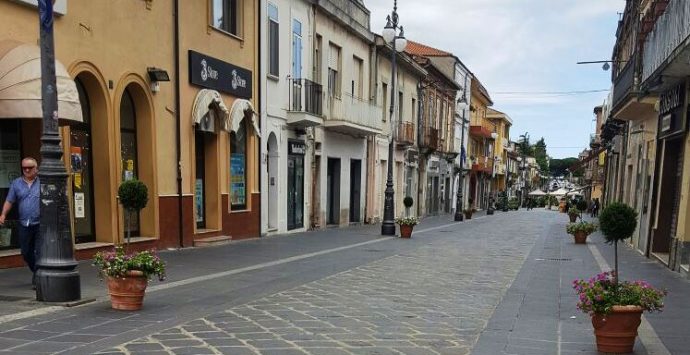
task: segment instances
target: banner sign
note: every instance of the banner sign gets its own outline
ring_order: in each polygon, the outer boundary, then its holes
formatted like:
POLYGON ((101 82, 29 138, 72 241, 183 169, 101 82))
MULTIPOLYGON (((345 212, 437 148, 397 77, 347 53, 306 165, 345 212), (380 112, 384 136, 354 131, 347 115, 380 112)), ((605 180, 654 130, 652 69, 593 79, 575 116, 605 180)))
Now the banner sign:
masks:
POLYGON ((189 50, 189 77, 192 84, 230 94, 236 97, 248 99, 252 98, 252 72, 248 70, 223 61, 191 50, 189 50))

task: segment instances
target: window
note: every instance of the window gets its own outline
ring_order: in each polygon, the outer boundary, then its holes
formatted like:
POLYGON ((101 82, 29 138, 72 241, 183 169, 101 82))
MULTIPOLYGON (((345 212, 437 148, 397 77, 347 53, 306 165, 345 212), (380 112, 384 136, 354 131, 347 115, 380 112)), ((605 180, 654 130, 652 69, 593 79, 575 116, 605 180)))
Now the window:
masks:
POLYGON ((214 27, 234 35, 238 35, 238 22, 239 16, 237 3, 242 0, 213 0, 212 15, 212 22, 214 27))
POLYGON ((330 96, 340 97, 341 92, 340 81, 340 74, 339 76, 341 59, 340 56, 340 48, 332 43, 329 43, 329 52, 328 75, 328 91, 330 96))
POLYGON ((363 60, 357 56, 353 56, 353 68, 352 89, 351 87, 352 92, 352 96, 358 98, 362 98, 363 94, 363 60))
MULTIPOLYGON (((134 101, 129 90, 125 90, 122 97, 120 105, 120 127, 122 178, 123 181, 131 180, 138 177, 138 159, 137 138, 136 113, 134 101)), ((130 214, 130 220, 125 227, 125 231, 129 230, 134 237, 139 235, 139 214, 130 214)))
POLYGON ((403 93, 401 92, 399 92, 397 104, 398 108, 397 118, 399 123, 400 122, 405 121, 404 119, 403 102, 403 93))
POLYGON ((388 88, 386 83, 382 83, 382 97, 383 119, 384 123, 387 119, 388 111, 389 110, 388 105, 388 88))
POLYGON ((322 36, 316 33, 316 38, 314 46, 314 56, 313 60, 314 62, 314 66, 313 70, 314 70, 313 76, 314 80, 318 83, 322 83, 322 36))
POLYGON ((247 133, 246 120, 242 120, 237 131, 230 134, 231 155, 230 160, 230 196, 231 210, 242 210, 246 209, 246 163, 247 157, 246 153, 247 139, 247 133))
POLYGON ((414 122, 416 117, 415 118, 416 110, 416 100, 417 99, 413 98, 411 100, 411 122, 414 122))
POLYGON ((294 78, 302 78, 302 32, 301 30, 302 26, 300 22, 293 19, 292 40, 292 73, 294 78))
POLYGON ((278 10, 277 6, 269 2, 268 7, 268 33, 269 71, 269 75, 279 76, 279 33, 278 10))

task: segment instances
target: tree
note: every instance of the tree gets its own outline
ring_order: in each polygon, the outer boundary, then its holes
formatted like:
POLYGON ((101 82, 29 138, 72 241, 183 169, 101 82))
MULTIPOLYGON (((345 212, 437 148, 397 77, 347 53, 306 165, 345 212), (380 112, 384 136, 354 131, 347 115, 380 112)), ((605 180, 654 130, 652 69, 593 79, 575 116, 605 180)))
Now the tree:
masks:
MULTIPOLYGON (((572 157, 560 159, 551 159, 549 165, 549 170, 552 176, 564 176, 568 174, 567 170, 571 166, 579 161, 578 158, 572 157)), ((582 175, 582 169, 579 169, 573 173, 574 176, 578 176, 582 175)))
POLYGON ((549 171, 549 163, 547 157, 546 144, 543 137, 538 141, 537 141, 533 147, 534 156, 539 166, 542 173, 545 173, 549 171))

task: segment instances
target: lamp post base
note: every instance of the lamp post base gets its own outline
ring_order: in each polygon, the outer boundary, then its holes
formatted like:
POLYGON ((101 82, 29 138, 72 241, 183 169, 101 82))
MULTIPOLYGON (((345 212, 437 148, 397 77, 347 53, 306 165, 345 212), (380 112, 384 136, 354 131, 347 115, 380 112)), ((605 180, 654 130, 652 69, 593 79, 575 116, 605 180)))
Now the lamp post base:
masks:
POLYGON ((39 269, 36 273, 36 300, 44 302, 67 302, 81 299, 80 276, 76 270, 53 270, 39 269))
POLYGON ((381 234, 384 235, 388 235, 392 236, 395 235, 396 228, 394 222, 383 221, 381 229, 381 234))
POLYGON ((456 212, 454 216, 454 221, 459 222, 465 221, 464 220, 464 216, 462 212, 456 212))

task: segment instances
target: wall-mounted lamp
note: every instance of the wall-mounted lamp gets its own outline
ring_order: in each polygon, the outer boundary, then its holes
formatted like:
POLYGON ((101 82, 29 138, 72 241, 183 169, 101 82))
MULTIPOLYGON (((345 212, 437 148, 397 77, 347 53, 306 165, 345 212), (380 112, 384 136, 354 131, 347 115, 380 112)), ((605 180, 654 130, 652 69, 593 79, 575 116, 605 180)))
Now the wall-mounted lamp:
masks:
POLYGON ((152 92, 155 93, 160 91, 160 87, 159 82, 164 81, 170 81, 170 77, 166 71, 162 69, 153 67, 148 67, 147 72, 149 76, 150 82, 150 87, 152 92))
POLYGON ((495 139, 499 136, 498 135, 496 132, 492 132, 491 135, 492 139, 496 140, 495 139))

